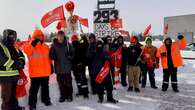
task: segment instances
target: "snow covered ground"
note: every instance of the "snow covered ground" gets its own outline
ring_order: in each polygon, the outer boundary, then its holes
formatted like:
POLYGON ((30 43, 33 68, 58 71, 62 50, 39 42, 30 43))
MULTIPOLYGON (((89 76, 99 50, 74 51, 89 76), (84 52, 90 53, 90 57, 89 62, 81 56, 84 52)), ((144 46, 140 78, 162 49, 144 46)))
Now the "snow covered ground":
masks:
MULTIPOLYGON (((50 81, 50 94, 53 105, 48 107, 44 106, 40 101, 40 97, 37 106, 37 110, 109 110, 107 109, 114 110, 167 110, 195 110, 195 61, 191 60, 184 60, 184 67, 179 69, 178 75, 179 87, 180 93, 175 93, 172 91, 171 86, 170 86, 168 91, 164 93, 165 92, 161 92, 162 74, 162 70, 161 68, 157 70, 156 71, 156 76, 157 86, 160 88, 156 90, 150 88, 148 82, 148 87, 147 87, 143 89, 141 87, 141 93, 127 92, 127 87, 122 87, 119 85, 115 91, 114 89, 114 97, 119 100, 119 104, 111 104, 106 102, 106 101, 102 104, 97 103, 97 96, 93 95, 90 94, 89 99, 83 99, 83 97, 75 97, 74 95, 74 101, 70 103, 66 102, 64 103, 60 103, 58 102, 59 94, 58 88, 55 77, 55 74, 52 75, 50 81)), ((25 99, 20 99, 20 104, 27 106, 28 98, 23 98, 25 99)), ((73 82, 74 88, 74 93, 75 95, 77 89, 76 88, 75 82, 73 82)))
MULTIPOLYGON (((75 97, 74 95, 74 98, 73 102, 69 103, 68 102, 60 103, 58 102, 59 96, 58 86, 56 80, 55 74, 52 75, 50 81, 50 94, 53 105, 48 107, 44 106, 40 101, 40 96, 38 99, 37 110, 195 110, 195 60, 186 60, 185 58, 184 62, 184 66, 178 70, 178 77, 179 87, 180 93, 174 93, 170 85, 169 88, 167 92, 161 92, 162 78, 163 74, 162 73, 162 68, 160 68, 155 71, 156 73, 156 78, 157 86, 160 88, 156 90, 150 88, 149 85, 149 81, 147 81, 147 87, 143 89, 142 87, 141 89, 141 93, 127 92, 127 87, 122 87, 119 85, 115 91, 114 89, 114 97, 119 100, 119 103, 115 104, 111 104, 106 102, 106 96, 103 104, 96 103, 98 99, 96 95, 89 95, 89 99, 83 99, 83 97, 75 97)), ((25 106, 27 110, 28 110, 28 98, 26 97, 27 98, 20 99, 20 104, 25 106)), ((73 79, 74 93, 75 94, 77 91, 75 81, 73 79)), ((195 55, 194 53, 190 52, 192 54, 185 54, 189 57, 194 57, 190 55, 195 55)), ((157 46, 161 43, 160 41, 158 42, 154 42, 157 46)), ((28 83, 27 88, 30 87, 28 83)), ((0 102, 1 104, 1 100, 0 98, 0 102)))

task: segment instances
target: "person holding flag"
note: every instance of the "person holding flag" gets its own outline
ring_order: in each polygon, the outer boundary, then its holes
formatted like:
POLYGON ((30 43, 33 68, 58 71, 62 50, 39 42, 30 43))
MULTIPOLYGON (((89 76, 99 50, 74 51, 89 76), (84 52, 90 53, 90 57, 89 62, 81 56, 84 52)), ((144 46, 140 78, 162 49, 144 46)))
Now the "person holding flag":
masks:
POLYGON ((96 76, 97 90, 99 101, 97 102, 101 103, 103 102, 104 92, 105 89, 107 93, 107 101, 111 103, 117 103, 118 101, 113 98, 113 92, 112 94, 113 89, 112 74, 114 71, 114 69, 111 62, 111 58, 109 57, 108 53, 104 51, 104 44, 102 40, 100 38, 97 42, 96 47, 96 53, 92 61, 92 74, 93 72, 96 76))
POLYGON ((143 51, 144 57, 144 61, 142 61, 142 62, 144 66, 141 67, 143 67, 142 70, 142 88, 145 88, 147 79, 147 72, 149 75, 150 84, 151 88, 157 89, 155 82, 155 75, 154 71, 156 67, 157 69, 159 66, 159 58, 157 56, 157 49, 156 47, 152 45, 152 38, 150 37, 146 37, 145 39, 145 43, 146 43, 143 49, 144 49, 143 51))
POLYGON ((177 68, 183 65, 182 58, 180 51, 180 50, 185 48, 186 46, 186 40, 184 36, 182 35, 178 35, 178 41, 174 42, 171 41, 173 40, 169 37, 165 38, 164 42, 163 43, 159 49, 158 52, 157 56, 160 58, 163 70, 163 78, 162 91, 167 91, 169 84, 169 79, 171 75, 171 81, 172 87, 174 92, 179 92, 178 88, 177 79, 177 68))
POLYGON ((118 40, 119 49, 121 46, 122 50, 121 55, 122 56, 121 60, 122 60, 120 69, 121 77, 121 82, 122 86, 125 86, 123 87, 127 86, 126 76, 127 72, 126 74, 127 60, 127 48, 125 44, 124 45, 124 41, 123 36, 120 36, 116 39, 118 39, 117 42, 118 40))

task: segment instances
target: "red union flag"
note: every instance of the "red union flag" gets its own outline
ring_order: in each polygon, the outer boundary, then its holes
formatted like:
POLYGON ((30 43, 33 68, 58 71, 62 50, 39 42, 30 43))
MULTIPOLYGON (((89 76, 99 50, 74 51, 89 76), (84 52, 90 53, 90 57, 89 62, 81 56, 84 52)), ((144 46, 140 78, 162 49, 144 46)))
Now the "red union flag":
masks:
POLYGON ((146 37, 149 33, 151 29, 151 24, 147 26, 144 31, 143 35, 146 37))
POLYGON ((112 28, 122 28, 123 27, 122 24, 122 19, 116 19, 118 20, 111 19, 110 22, 112 28))
POLYGON ((77 15, 76 16, 78 20, 79 20, 80 24, 86 27, 89 27, 88 20, 87 18, 83 18, 77 15))
POLYGON ((110 65, 108 61, 106 60, 103 67, 102 68, 98 74, 96 78, 96 82, 100 84, 101 84, 105 77, 109 74, 110 70, 110 65))
POLYGON ((164 35, 166 35, 168 31, 168 24, 164 24, 164 35))
POLYGON ((52 23, 58 20, 65 20, 64 12, 63 5, 60 6, 49 12, 44 15, 41 20, 41 23, 44 28, 51 24, 52 23))
POLYGON ((119 30, 120 33, 125 36, 129 36, 129 32, 124 30, 119 30))
POLYGON ((62 20, 58 22, 57 27, 56 25, 57 30, 61 30, 62 28, 66 28, 67 26, 66 21, 64 20, 62 20))

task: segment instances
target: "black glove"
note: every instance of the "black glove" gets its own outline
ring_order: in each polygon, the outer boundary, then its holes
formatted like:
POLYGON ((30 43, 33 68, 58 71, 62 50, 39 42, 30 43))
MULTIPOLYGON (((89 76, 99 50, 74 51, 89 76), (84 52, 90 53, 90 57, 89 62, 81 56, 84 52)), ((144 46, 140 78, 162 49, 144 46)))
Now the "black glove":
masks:
POLYGON ((31 44, 33 47, 36 47, 37 43, 41 40, 38 39, 36 39, 32 41, 31 44))
POLYGON ((14 61, 13 65, 10 67, 14 70, 17 70, 25 68, 24 67, 24 63, 21 61, 18 60, 14 61))
POLYGON ((166 56, 166 52, 164 52, 160 54, 162 55, 160 56, 164 56, 165 57, 166 56))
POLYGON ((178 35, 178 39, 180 40, 184 38, 184 36, 182 35, 178 35))
POLYGON ((54 72, 54 68, 53 64, 49 65, 51 66, 51 74, 55 73, 54 72))

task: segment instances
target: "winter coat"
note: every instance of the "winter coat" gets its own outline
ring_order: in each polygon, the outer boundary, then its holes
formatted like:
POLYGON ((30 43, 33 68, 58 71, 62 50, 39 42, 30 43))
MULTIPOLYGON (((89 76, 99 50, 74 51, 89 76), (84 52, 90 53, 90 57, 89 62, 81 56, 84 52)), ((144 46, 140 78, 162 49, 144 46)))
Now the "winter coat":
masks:
POLYGON ((96 52, 96 53, 92 61, 92 66, 91 70, 92 74, 94 74, 96 77, 104 65, 104 64, 107 59, 110 63, 111 70, 112 74, 114 72, 114 68, 112 64, 111 63, 111 59, 107 52, 104 51, 100 52, 96 52))
POLYGON ((54 59, 54 70, 56 74, 67 74, 71 72, 71 70, 72 66, 71 61, 73 58, 73 51, 72 47, 66 40, 61 44, 57 42, 57 39, 55 39, 54 38, 53 43, 50 50, 50 57, 53 61, 54 59))
POLYGON ((73 69, 75 66, 82 65, 86 66, 87 64, 87 55, 88 47, 89 45, 87 41, 83 40, 83 42, 75 41, 73 42, 77 42, 76 45, 73 43, 74 54, 73 63, 73 69))
MULTIPOLYGON (((42 45, 39 41, 36 46, 37 47, 33 47, 30 41, 30 43, 25 45, 24 48, 24 52, 25 52, 27 56, 29 61, 28 60, 29 71, 29 75, 31 78, 42 77, 46 77, 50 76, 51 72, 51 61, 49 57, 49 50, 50 50, 48 46, 48 45, 43 42, 42 45)), ((38 30, 35 30, 33 34, 32 39, 34 40, 36 36, 39 36, 43 38, 44 40, 44 35, 42 31, 38 30)))
MULTIPOLYGON (((180 51, 180 50, 185 48, 186 46, 186 40, 184 37, 183 39, 176 41, 178 42, 173 42, 170 47, 171 48, 171 52, 170 55, 171 53, 172 62, 174 67, 178 67, 183 65, 182 58, 180 51)), ((163 69, 168 69, 168 65, 167 54, 167 49, 164 43, 163 44, 158 50, 158 54, 157 55, 161 60, 161 62, 163 69), (165 57, 164 54, 162 57, 162 53, 165 53, 165 57)))
POLYGON ((144 59, 147 65, 147 67, 152 67, 150 68, 158 67, 159 59, 157 56, 157 53, 158 49, 154 46, 149 46, 151 47, 147 46, 145 46, 143 47, 144 51, 143 53, 144 55, 144 59))
MULTIPOLYGON (((25 64, 25 58, 22 52, 23 51, 21 51, 15 47, 13 46, 6 46, 4 45, 8 50, 11 56, 11 59, 14 61, 19 60, 23 62, 23 68, 25 64)), ((16 71, 16 74, 14 75, 9 74, 9 76, 3 75, 4 76, 0 76, 0 83, 9 82, 13 82, 17 81, 19 77, 19 73, 18 70, 11 69, 13 70, 10 71, 16 71)), ((3 49, 0 45, 0 71, 2 72, 6 72, 4 73, 5 75, 8 71, 6 70, 5 63, 7 62, 8 58, 5 54, 3 49)), ((12 66, 11 67, 12 69, 12 66)))
POLYGON ((87 53, 87 62, 88 66, 91 66, 92 65, 92 61, 96 53, 96 43, 90 43, 89 46, 87 53))
POLYGON ((141 47, 137 45, 133 46, 130 45, 127 50, 127 57, 128 65, 133 66, 141 65, 139 64, 141 63, 137 60, 142 56, 140 56, 142 52, 142 51, 141 47))

